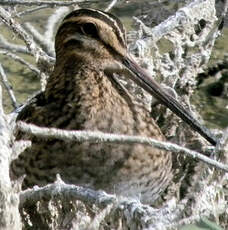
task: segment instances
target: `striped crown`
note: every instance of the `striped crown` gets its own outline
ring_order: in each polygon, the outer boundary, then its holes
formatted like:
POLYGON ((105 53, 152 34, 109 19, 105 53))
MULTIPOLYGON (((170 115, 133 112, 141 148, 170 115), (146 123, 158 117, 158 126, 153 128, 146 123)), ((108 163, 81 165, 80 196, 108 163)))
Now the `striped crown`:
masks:
MULTIPOLYGON (((93 46, 93 42, 100 42, 107 48, 122 55, 126 52, 126 33, 123 25, 119 19, 111 14, 99 10, 89 9, 80 9, 70 13, 63 19, 62 23, 59 28, 56 35, 56 51, 58 54, 58 51, 64 43, 64 46, 69 45, 73 45, 77 47, 82 46, 83 42, 85 44, 83 48, 87 48, 88 50, 93 46), (89 41, 87 43, 86 44, 85 40, 89 41), (90 40, 92 42, 88 43, 90 40)), ((96 44, 94 44, 94 50, 96 44)))

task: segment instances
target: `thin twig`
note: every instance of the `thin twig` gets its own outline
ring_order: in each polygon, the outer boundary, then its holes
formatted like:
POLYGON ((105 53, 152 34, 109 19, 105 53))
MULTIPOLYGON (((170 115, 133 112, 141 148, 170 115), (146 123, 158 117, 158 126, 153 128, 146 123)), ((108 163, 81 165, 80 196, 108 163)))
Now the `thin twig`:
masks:
POLYGON ((9 43, 1 34, 0 37, 0 48, 3 49, 8 50, 12 52, 16 52, 26 54, 30 54, 27 48, 25 47, 27 46, 12 44, 14 43, 9 43))
POLYGON ((46 30, 44 34, 42 34, 31 24, 27 22, 24 25, 25 30, 29 32, 33 37, 36 43, 41 46, 46 53, 52 57, 56 56, 55 55, 55 52, 53 43, 53 39, 55 26, 58 22, 60 18, 62 18, 64 14, 65 14, 70 10, 66 7, 63 7, 59 8, 50 16, 46 25, 46 30))
POLYGON ((112 1, 105 10, 107 12, 111 10, 117 2, 119 0, 112 0, 112 1))
POLYGON ((35 8, 30 8, 20 12, 17 12, 15 15, 13 14, 12 13, 12 17, 19 17, 30 14, 35 12, 49 7, 48 5, 41 5, 43 6, 33 7, 35 8))
POLYGON ((53 42, 48 39, 39 32, 31 23, 28 22, 23 25, 23 26, 26 31, 33 36, 34 41, 46 52, 49 56, 54 57, 55 55, 54 49, 52 48, 53 46, 53 42))
POLYGON ((0 62, 0 74, 1 80, 8 93, 11 100, 12 104, 15 109, 18 107, 18 102, 17 104, 16 98, 12 89, 12 87, 9 83, 7 79, 7 77, 3 68, 0 62))
POLYGON ((45 52, 38 47, 37 46, 32 37, 23 29, 21 25, 14 20, 11 16, 11 14, 2 7, 0 7, 0 18, 4 23, 6 25, 13 31, 18 35, 18 37, 24 41, 28 49, 31 53, 36 59, 37 62, 40 58, 41 59, 45 62, 51 63, 52 58, 48 56, 45 52))
POLYGON ((40 75, 40 73, 39 69, 38 69, 34 66, 26 61, 22 58, 11 52, 7 51, 0 51, 0 55, 1 54, 5 55, 20 63, 24 65, 30 69, 32 71, 38 76, 40 75))
POLYGON ((31 124, 27 124, 23 122, 18 122, 18 128, 22 131, 43 138, 55 138, 67 141, 71 141, 86 142, 84 141, 99 143, 111 143, 132 144, 136 144, 136 143, 140 144, 149 145, 156 148, 165 150, 177 153, 184 153, 194 158, 204 162, 210 165, 228 172, 228 165, 225 165, 219 162, 209 158, 199 153, 177 145, 172 143, 159 141, 151 138, 139 136, 130 136, 126 135, 110 134, 104 133, 97 131, 70 131, 53 128, 41 128, 37 126, 31 124))
POLYGON ((1 5, 11 5, 9 6, 15 5, 32 6, 36 5, 34 6, 48 5, 49 7, 60 6, 69 6, 74 5, 79 3, 92 2, 90 1, 81 0, 67 1, 37 1, 19 0, 3 0, 5 1, 1 1, 1 5))
POLYGON ((46 28, 46 30, 44 34, 44 36, 48 41, 52 41, 53 39, 54 34, 54 30, 56 26, 56 25, 62 17, 68 13, 70 9, 67 7, 62 7, 57 9, 56 9, 54 13, 48 18, 47 24, 45 28, 46 28))
MULTIPOLYGON (((22 16, 27 15, 40 10, 43 9, 50 7, 47 5, 43 5, 41 6, 35 7, 31 9, 27 9, 19 12, 13 12, 11 16, 14 18, 17 18, 22 16)), ((0 24, 1 26, 2 22, 0 22, 0 24)))
POLYGON ((203 217, 199 215, 193 215, 187 218, 181 219, 180 221, 176 222, 173 223, 167 226, 166 225, 167 229, 171 230, 172 229, 176 229, 182 226, 190 224, 195 223, 201 219, 203 217))

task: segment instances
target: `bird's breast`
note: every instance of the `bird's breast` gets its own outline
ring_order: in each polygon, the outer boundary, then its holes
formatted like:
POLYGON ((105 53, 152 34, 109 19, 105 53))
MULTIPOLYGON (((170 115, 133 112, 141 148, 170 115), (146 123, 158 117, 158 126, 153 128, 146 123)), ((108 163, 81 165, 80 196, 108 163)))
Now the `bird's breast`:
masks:
MULTIPOLYGON (((171 154, 151 147, 137 144, 124 144, 90 143, 89 142, 81 143, 74 142, 68 143, 55 139, 47 140, 31 137, 32 141, 32 145, 31 149, 25 151, 14 164, 14 171, 26 173, 25 183, 25 187, 37 184, 42 185, 54 181, 57 173, 59 173, 64 181, 71 183, 87 186, 97 189, 103 189, 108 192, 116 193, 122 195, 140 196, 144 202, 150 203, 158 197, 160 192, 166 187, 171 178, 171 154)), ((63 88, 58 89, 58 82, 52 81, 52 87, 48 86, 49 92, 46 92, 46 103, 39 106, 33 106, 33 111, 28 118, 22 116, 25 121, 41 126, 60 128, 70 130, 82 130, 101 131, 107 133, 112 133, 132 135, 141 135, 155 138, 159 140, 165 140, 159 128, 150 117, 150 113, 142 106, 130 103, 125 98, 112 84, 106 76, 102 76, 98 73, 86 78, 85 71, 78 76, 71 76, 71 80, 70 84, 66 75, 61 87, 65 87, 66 91, 64 95, 61 95, 63 88)))

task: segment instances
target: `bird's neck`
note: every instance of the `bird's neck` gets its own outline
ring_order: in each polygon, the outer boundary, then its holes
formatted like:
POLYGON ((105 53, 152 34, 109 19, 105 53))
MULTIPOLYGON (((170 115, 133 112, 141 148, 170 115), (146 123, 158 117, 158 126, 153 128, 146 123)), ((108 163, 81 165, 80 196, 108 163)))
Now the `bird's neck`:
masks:
POLYGON ((104 74, 103 70, 98 67, 100 66, 93 63, 86 63, 81 61, 73 56, 70 58, 62 62, 57 61, 53 73, 48 80, 47 85, 45 92, 45 96, 48 101, 54 101, 57 103, 74 103, 81 104, 86 103, 92 106, 97 103, 105 104, 114 102, 115 98, 119 98, 121 96, 108 77, 104 74))

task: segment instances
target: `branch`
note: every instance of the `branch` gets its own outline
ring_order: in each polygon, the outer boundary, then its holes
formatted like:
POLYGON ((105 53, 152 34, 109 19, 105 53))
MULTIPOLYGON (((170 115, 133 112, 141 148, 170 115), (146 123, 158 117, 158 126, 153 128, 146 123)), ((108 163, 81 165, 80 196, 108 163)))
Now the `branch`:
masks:
POLYGON ((0 201, 0 229, 5 230, 11 229, 14 230, 21 230, 21 224, 20 217, 18 209, 18 202, 19 204, 18 196, 16 193, 15 188, 13 188, 9 175, 9 166, 11 162, 12 151, 11 147, 11 141, 12 131, 10 128, 3 110, 2 103, 2 89, 0 85, 0 147, 0 201))
POLYGON ((38 69, 34 66, 26 61, 22 58, 11 52, 7 51, 0 51, 0 55, 1 54, 5 55, 20 63, 24 65, 30 69, 32 71, 38 76, 40 75, 40 70, 38 69))
POLYGON ((117 2, 119 0, 112 0, 111 2, 105 10, 107 12, 109 12, 114 6, 117 2))
MULTIPOLYGON (((14 18, 18 18, 22 16, 27 15, 40 10, 43 9, 50 7, 47 5, 43 5, 41 6, 36 7, 29 9, 28 9, 18 12, 14 12, 10 15, 14 18)), ((2 25, 2 22, 0 22, 0 25, 2 25)))
POLYGON ((149 145, 156 148, 177 153, 184 153, 190 156, 206 163, 217 168, 228 172, 228 165, 225 165, 219 162, 209 158, 195 151, 190 150, 186 148, 167 142, 158 141, 154 139, 146 137, 138 136, 133 136, 114 134, 110 134, 104 133, 97 131, 70 131, 53 128, 41 128, 37 126, 31 124, 27 124, 23 122, 18 122, 17 126, 21 131, 37 136, 41 138, 55 138, 66 141, 71 141, 84 142, 86 141, 96 143, 110 143, 133 144, 140 144, 149 145))
POLYGON ((16 98, 12 89, 12 87, 9 83, 7 79, 7 77, 3 68, 0 62, 0 74, 1 80, 4 86, 7 91, 12 103, 12 106, 16 109, 18 106, 18 102, 17 104, 16 98))
POLYGON ((64 15, 69 11, 69 8, 65 7, 60 7, 62 8, 58 8, 48 19, 45 29, 46 30, 44 34, 41 34, 32 24, 28 23, 28 22, 24 24, 24 28, 32 35, 36 43, 42 47, 44 51, 48 53, 51 57, 55 57, 55 53, 53 41, 54 32, 55 26, 63 16, 64 15))
POLYGON ((39 48, 33 40, 33 38, 22 28, 23 27, 12 18, 10 13, 6 11, 3 7, 0 7, 0 18, 4 23, 10 29, 16 33, 20 39, 22 39, 25 43, 28 49, 31 53, 36 59, 36 61, 39 61, 39 59, 49 63, 51 62, 53 58, 49 57, 44 51, 39 48))
MULTIPOLYGON (((94 211, 92 221, 98 221, 100 222, 105 219, 109 218, 108 215, 102 215, 102 210, 99 210, 98 215, 97 215, 94 207, 98 207, 102 209, 111 208, 108 213, 112 213, 111 216, 110 223, 115 222, 113 226, 118 226, 117 217, 123 222, 122 224, 129 227, 129 229, 143 229, 147 226, 147 229, 158 229, 158 227, 162 225, 164 230, 166 225, 170 225, 174 220, 180 216, 183 205, 177 208, 176 205, 171 202, 164 206, 158 209, 154 209, 148 205, 142 205, 139 201, 131 199, 108 194, 102 191, 96 191, 88 188, 84 188, 79 186, 65 184, 58 175, 58 179, 52 184, 47 185, 43 187, 39 187, 37 186, 32 189, 28 189, 20 193, 20 208, 28 208, 34 205, 38 202, 42 205, 41 202, 57 201, 61 200, 64 204, 67 200, 68 203, 79 200, 80 201, 87 205, 92 205, 94 211), (125 222, 124 224, 124 220, 128 220, 125 222), (141 226, 137 228, 136 226, 141 226), (131 226, 135 226, 134 228, 131 226)), ((89 221, 89 225, 91 225, 91 221, 89 221)), ((82 214, 86 216, 86 213, 82 214)))
POLYGON ((1 34, 0 36, 0 48, 3 49, 15 52, 17 52, 25 54, 30 54, 28 50, 25 46, 21 45, 17 45, 12 43, 9 43, 1 34))
POLYGON ((15 17, 19 17, 30 14, 35 12, 49 7, 48 5, 43 5, 41 6, 40 6, 32 8, 27 9, 19 12, 15 13, 15 16, 14 14, 11 16, 15 17))
POLYGON ((201 18, 202 15, 206 13, 207 10, 211 8, 210 1, 195 0, 186 6, 178 10, 175 15, 172 16, 167 19, 163 22, 153 28, 152 29, 146 26, 138 19, 134 17, 137 23, 141 25, 145 33, 150 41, 152 37, 153 42, 156 42, 166 35, 170 33, 181 26, 182 27, 187 24, 192 20, 191 18, 192 16, 196 17, 201 18))
POLYGON ((62 6, 68 6, 75 5, 82 2, 84 3, 91 2, 91 1, 80 0, 68 1, 38 1, 14 0, 3 0, 5 1, 1 1, 1 5, 11 5, 9 6, 15 5, 32 6, 36 5, 34 6, 48 5, 49 7, 62 6))
POLYGON ((36 44, 40 45, 40 46, 49 56, 54 57, 55 55, 54 48, 53 50, 53 45, 52 41, 49 40, 38 31, 33 25, 28 22, 27 22, 23 25, 24 27, 24 29, 32 35, 36 44))
MULTIPOLYGON (((54 30, 57 23, 59 23, 59 20, 64 16, 62 15, 66 15, 66 13, 68 13, 70 9, 66 7, 62 7, 57 9, 56 10, 48 19, 47 25, 46 26, 46 30, 44 34, 44 36, 48 41, 52 41, 53 39, 54 34, 55 36, 54 30)), ((55 53, 54 48, 53 46, 53 53, 55 53)))
POLYGON ((40 187, 36 186, 31 189, 28 189, 20 193, 20 208, 27 206, 31 206, 38 202, 38 201, 45 200, 50 200, 54 197, 61 200, 63 199, 66 200, 80 200, 88 204, 95 204, 99 207, 104 207, 107 205, 116 201, 116 197, 114 195, 110 195, 106 193, 103 191, 95 191, 91 189, 78 186, 74 185, 65 184, 61 179, 59 175, 57 175, 57 180, 52 184, 47 185, 43 187, 40 187))

